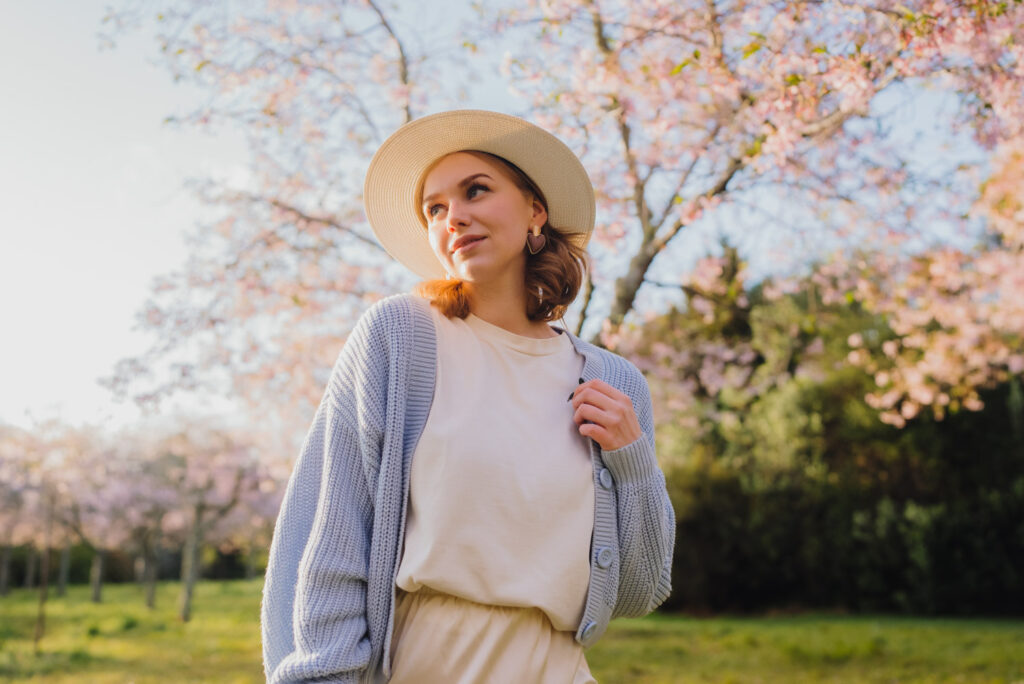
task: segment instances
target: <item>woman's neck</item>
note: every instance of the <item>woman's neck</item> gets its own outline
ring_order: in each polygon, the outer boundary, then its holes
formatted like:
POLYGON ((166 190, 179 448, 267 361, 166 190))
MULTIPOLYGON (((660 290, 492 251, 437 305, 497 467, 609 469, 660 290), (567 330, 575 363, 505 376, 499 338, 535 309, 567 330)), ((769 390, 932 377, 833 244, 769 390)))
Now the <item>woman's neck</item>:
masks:
POLYGON ((529 320, 526 314, 526 300, 527 294, 523 288, 519 288, 518 292, 513 290, 497 291, 476 287, 471 283, 466 283, 470 304, 471 313, 486 322, 504 329, 515 334, 537 338, 555 337, 557 333, 546 322, 529 320))

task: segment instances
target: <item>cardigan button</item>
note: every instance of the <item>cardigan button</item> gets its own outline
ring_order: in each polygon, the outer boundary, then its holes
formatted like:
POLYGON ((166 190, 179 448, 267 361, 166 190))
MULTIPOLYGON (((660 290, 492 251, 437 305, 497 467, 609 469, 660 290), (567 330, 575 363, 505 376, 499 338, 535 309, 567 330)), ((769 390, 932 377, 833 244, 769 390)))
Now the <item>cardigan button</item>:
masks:
POLYGON ((581 636, 582 639, 585 640, 591 636, 596 628, 596 622, 591 621, 586 624, 583 630, 581 636))
POLYGON ((601 485, 606 489, 610 489, 613 484, 613 480, 611 472, 607 468, 603 468, 599 474, 599 480, 601 485))
POLYGON ((612 550, 608 547, 603 547, 598 551, 597 558, 597 565, 602 568, 607 568, 612 564, 613 556, 612 550))

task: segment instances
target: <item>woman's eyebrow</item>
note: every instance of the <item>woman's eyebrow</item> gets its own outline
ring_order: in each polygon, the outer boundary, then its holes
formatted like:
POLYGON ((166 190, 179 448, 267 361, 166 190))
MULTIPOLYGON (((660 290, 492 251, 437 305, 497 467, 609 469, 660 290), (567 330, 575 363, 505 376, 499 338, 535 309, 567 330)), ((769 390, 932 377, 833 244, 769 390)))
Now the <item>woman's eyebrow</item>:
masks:
MULTIPOLYGON (((471 184, 475 180, 482 177, 493 180, 488 174, 480 172, 467 177, 458 183, 458 188, 464 188, 471 184)), ((441 193, 433 193, 423 198, 423 204, 427 205, 441 193)))

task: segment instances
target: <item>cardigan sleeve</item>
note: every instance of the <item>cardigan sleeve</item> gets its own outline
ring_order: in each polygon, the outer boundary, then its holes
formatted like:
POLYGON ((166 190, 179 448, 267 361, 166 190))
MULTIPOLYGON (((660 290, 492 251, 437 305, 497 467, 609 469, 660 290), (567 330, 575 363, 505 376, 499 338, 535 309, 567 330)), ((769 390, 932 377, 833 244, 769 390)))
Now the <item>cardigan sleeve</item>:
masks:
POLYGON ((671 571, 675 538, 675 514, 668 494, 664 475, 656 459, 652 408, 649 388, 645 378, 635 367, 626 362, 628 369, 625 391, 633 403, 643 435, 632 443, 611 451, 602 451, 602 458, 606 467, 611 471, 615 484, 617 506, 619 557, 620 564, 618 594, 613 616, 638 617, 651 612, 667 599, 671 590, 671 571))
POLYGON ((373 505, 367 476, 378 463, 382 420, 372 399, 375 366, 384 362, 374 353, 368 315, 363 315, 343 347, 291 475, 277 520, 271 545, 261 608, 261 621, 265 675, 269 684, 294 684, 302 682, 358 682, 368 666, 371 654, 366 615, 366 598, 373 505))

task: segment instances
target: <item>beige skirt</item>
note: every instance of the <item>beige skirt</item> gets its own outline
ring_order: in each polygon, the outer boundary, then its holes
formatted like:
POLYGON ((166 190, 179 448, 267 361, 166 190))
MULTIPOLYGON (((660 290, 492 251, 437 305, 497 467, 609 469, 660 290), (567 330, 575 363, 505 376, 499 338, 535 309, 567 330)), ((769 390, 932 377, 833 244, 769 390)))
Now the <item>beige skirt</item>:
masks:
POLYGON ((554 629, 546 614, 538 608, 484 605, 424 587, 412 593, 396 588, 395 622, 391 645, 392 675, 389 684, 470 684, 535 682, 539 684, 597 684, 588 668, 582 646, 575 641, 573 633, 554 629))

